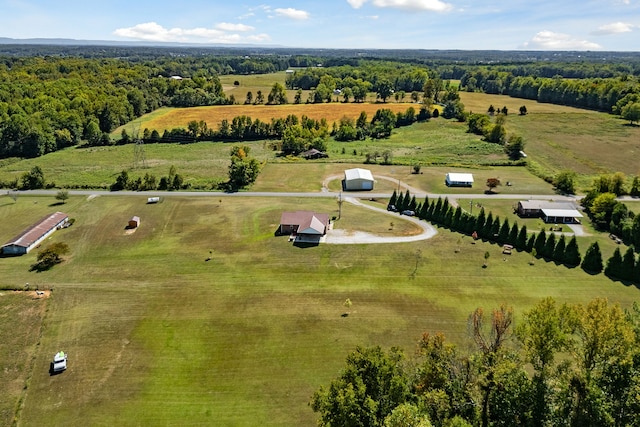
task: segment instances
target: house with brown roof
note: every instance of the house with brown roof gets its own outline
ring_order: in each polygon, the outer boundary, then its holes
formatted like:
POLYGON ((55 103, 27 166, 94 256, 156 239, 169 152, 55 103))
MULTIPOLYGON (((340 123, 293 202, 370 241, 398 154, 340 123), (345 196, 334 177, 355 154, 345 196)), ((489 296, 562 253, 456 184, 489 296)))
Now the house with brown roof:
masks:
POLYGON ((66 226, 69 220, 68 215, 61 212, 57 212, 46 216, 3 245, 0 252, 4 255, 22 255, 27 253, 31 250, 36 247, 44 240, 57 230, 66 226))
POLYGON ((329 218, 327 214, 312 212, 314 211, 296 211, 294 212, 283 212, 281 216, 279 231, 284 235, 289 234, 295 237, 297 241, 308 240, 319 241, 320 238, 326 234, 329 224, 329 218))

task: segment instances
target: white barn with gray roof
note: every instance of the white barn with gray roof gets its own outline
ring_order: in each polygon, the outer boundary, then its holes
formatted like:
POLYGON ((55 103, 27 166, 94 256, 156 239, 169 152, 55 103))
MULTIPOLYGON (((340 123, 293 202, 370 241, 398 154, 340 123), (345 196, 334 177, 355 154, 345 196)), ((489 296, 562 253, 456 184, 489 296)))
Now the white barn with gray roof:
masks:
POLYGON ((366 191, 373 190, 375 181, 372 174, 370 170, 359 168, 345 170, 345 178, 343 184, 344 190, 349 191, 366 191))

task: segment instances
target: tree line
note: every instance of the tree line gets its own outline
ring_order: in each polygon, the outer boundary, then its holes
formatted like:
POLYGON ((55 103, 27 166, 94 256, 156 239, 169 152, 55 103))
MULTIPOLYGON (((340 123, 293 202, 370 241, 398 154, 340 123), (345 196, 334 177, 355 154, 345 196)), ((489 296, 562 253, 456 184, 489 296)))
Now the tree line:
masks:
MULTIPOLYGON (((283 118, 273 118, 268 122, 245 115, 236 116, 231 121, 223 119, 216 130, 203 121, 190 121, 185 128, 176 128, 164 131, 162 135, 156 130, 145 128, 140 139, 147 143, 188 143, 202 141, 248 141, 281 139, 281 143, 273 146, 287 154, 297 154, 310 148, 316 148, 322 151, 326 149, 326 138, 331 135, 338 141, 362 140, 368 137, 375 138, 386 138, 390 136, 392 129, 413 124, 417 121, 427 121, 433 114, 423 105, 417 115, 413 107, 408 107, 406 111, 397 113, 385 108, 378 109, 370 120, 363 110, 356 121, 346 116, 333 125, 330 131, 326 119, 312 119, 305 115, 299 116, 291 114, 283 118)), ((136 142, 126 130, 122 130, 120 141, 109 141, 109 144, 124 144, 136 142)))
POLYGON ((435 73, 424 65, 406 64, 398 62, 375 60, 363 60, 354 65, 342 65, 327 67, 315 67, 297 70, 286 77, 286 85, 289 89, 318 90, 321 84, 332 91, 336 89, 359 87, 364 84, 367 88, 377 92, 378 87, 389 83, 394 91, 404 91, 410 93, 414 91, 422 91, 428 79, 436 77, 435 73))
POLYGON ((551 77, 539 77, 535 75, 516 75, 509 71, 498 71, 494 69, 480 69, 473 71, 468 71, 461 77, 460 84, 461 89, 469 91, 480 91, 485 93, 506 95, 549 103, 592 109, 621 115, 626 106, 640 102, 640 84, 637 79, 626 74, 614 77, 565 78, 559 75, 551 77))
POLYGON ((640 308, 636 303, 629 311, 600 298, 584 304, 561 304, 548 297, 525 312, 515 325, 513 308, 503 305, 488 312, 478 307, 469 316, 467 322, 468 346, 459 347, 447 341, 443 333, 424 333, 409 357, 401 348, 358 347, 347 356, 345 366, 334 380, 316 390, 309 404, 318 415, 318 425, 325 426, 445 427, 552 426, 580 427, 639 426, 640 422, 640 308))
POLYGON ((629 210, 625 204, 619 201, 617 197, 628 194, 634 197, 640 196, 640 176, 634 176, 629 191, 625 186, 626 176, 619 172, 610 175, 602 174, 594 180, 592 187, 581 201, 581 203, 596 229, 611 233, 633 247, 640 252, 640 216, 629 210))

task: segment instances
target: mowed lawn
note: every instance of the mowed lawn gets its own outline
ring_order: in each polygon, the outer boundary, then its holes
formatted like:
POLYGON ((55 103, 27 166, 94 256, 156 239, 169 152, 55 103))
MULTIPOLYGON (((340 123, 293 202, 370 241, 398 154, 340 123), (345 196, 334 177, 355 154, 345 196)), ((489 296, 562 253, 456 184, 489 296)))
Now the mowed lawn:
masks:
MULTIPOLYGON (((443 331, 450 340, 462 345, 470 344, 466 331, 467 315, 478 306, 489 309, 503 303, 513 305, 518 315, 543 297, 551 296, 562 302, 584 302, 601 295, 628 308, 639 297, 639 289, 539 260, 531 267, 529 254, 516 253, 505 259, 499 247, 440 229, 432 240, 406 244, 293 246, 286 237, 274 237, 282 210, 313 209, 336 216, 338 207, 334 199, 167 197, 158 205, 147 205, 145 196, 136 197, 71 198, 67 204, 52 206, 52 197, 19 197, 15 203, 6 196, 0 198, 0 237, 6 241, 28 224, 54 209, 66 212, 76 221, 72 227, 56 232, 47 242, 65 242, 72 248, 67 261, 42 274, 27 271, 37 255, 0 259, 0 275, 3 287, 34 285, 53 290, 47 306, 38 346, 9 343, 8 355, 25 348, 34 362, 22 400, 19 425, 274 425, 314 425, 316 416, 307 405, 312 392, 340 373, 346 354, 358 345, 402 346, 410 355, 423 332, 443 331), (61 375, 48 376, 49 360, 59 349, 69 353, 69 369, 61 375), (132 215, 141 216, 141 226, 131 235, 123 229, 132 215), (345 298, 353 301, 349 316, 343 318, 345 298), (490 253, 488 269, 482 268, 486 250, 490 253)), ((387 231, 392 220, 399 235, 414 232, 401 219, 345 204, 337 227, 387 231)), ((31 320, 18 318, 14 327, 28 326, 31 320)), ((1 313, 6 312, 8 298, 0 297, 1 313)), ((2 369, 13 361, 2 360, 2 369)))

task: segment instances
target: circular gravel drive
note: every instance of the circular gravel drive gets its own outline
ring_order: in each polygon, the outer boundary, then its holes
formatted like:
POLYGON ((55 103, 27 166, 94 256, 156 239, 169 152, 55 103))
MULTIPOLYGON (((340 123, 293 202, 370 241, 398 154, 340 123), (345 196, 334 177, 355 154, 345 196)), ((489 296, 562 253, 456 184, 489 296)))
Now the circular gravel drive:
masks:
MULTIPOLYGON (((410 236, 386 237, 364 232, 356 231, 337 230, 332 229, 327 232, 324 242, 331 244, 358 244, 381 243, 399 243, 419 241, 429 239, 437 234, 437 230, 431 224, 414 217, 402 216, 403 219, 413 222, 423 229, 422 233, 416 235, 410 236)), ((398 213, 392 212, 362 203, 357 199, 350 197, 345 197, 344 201, 372 210, 392 216, 399 217, 398 213)))

